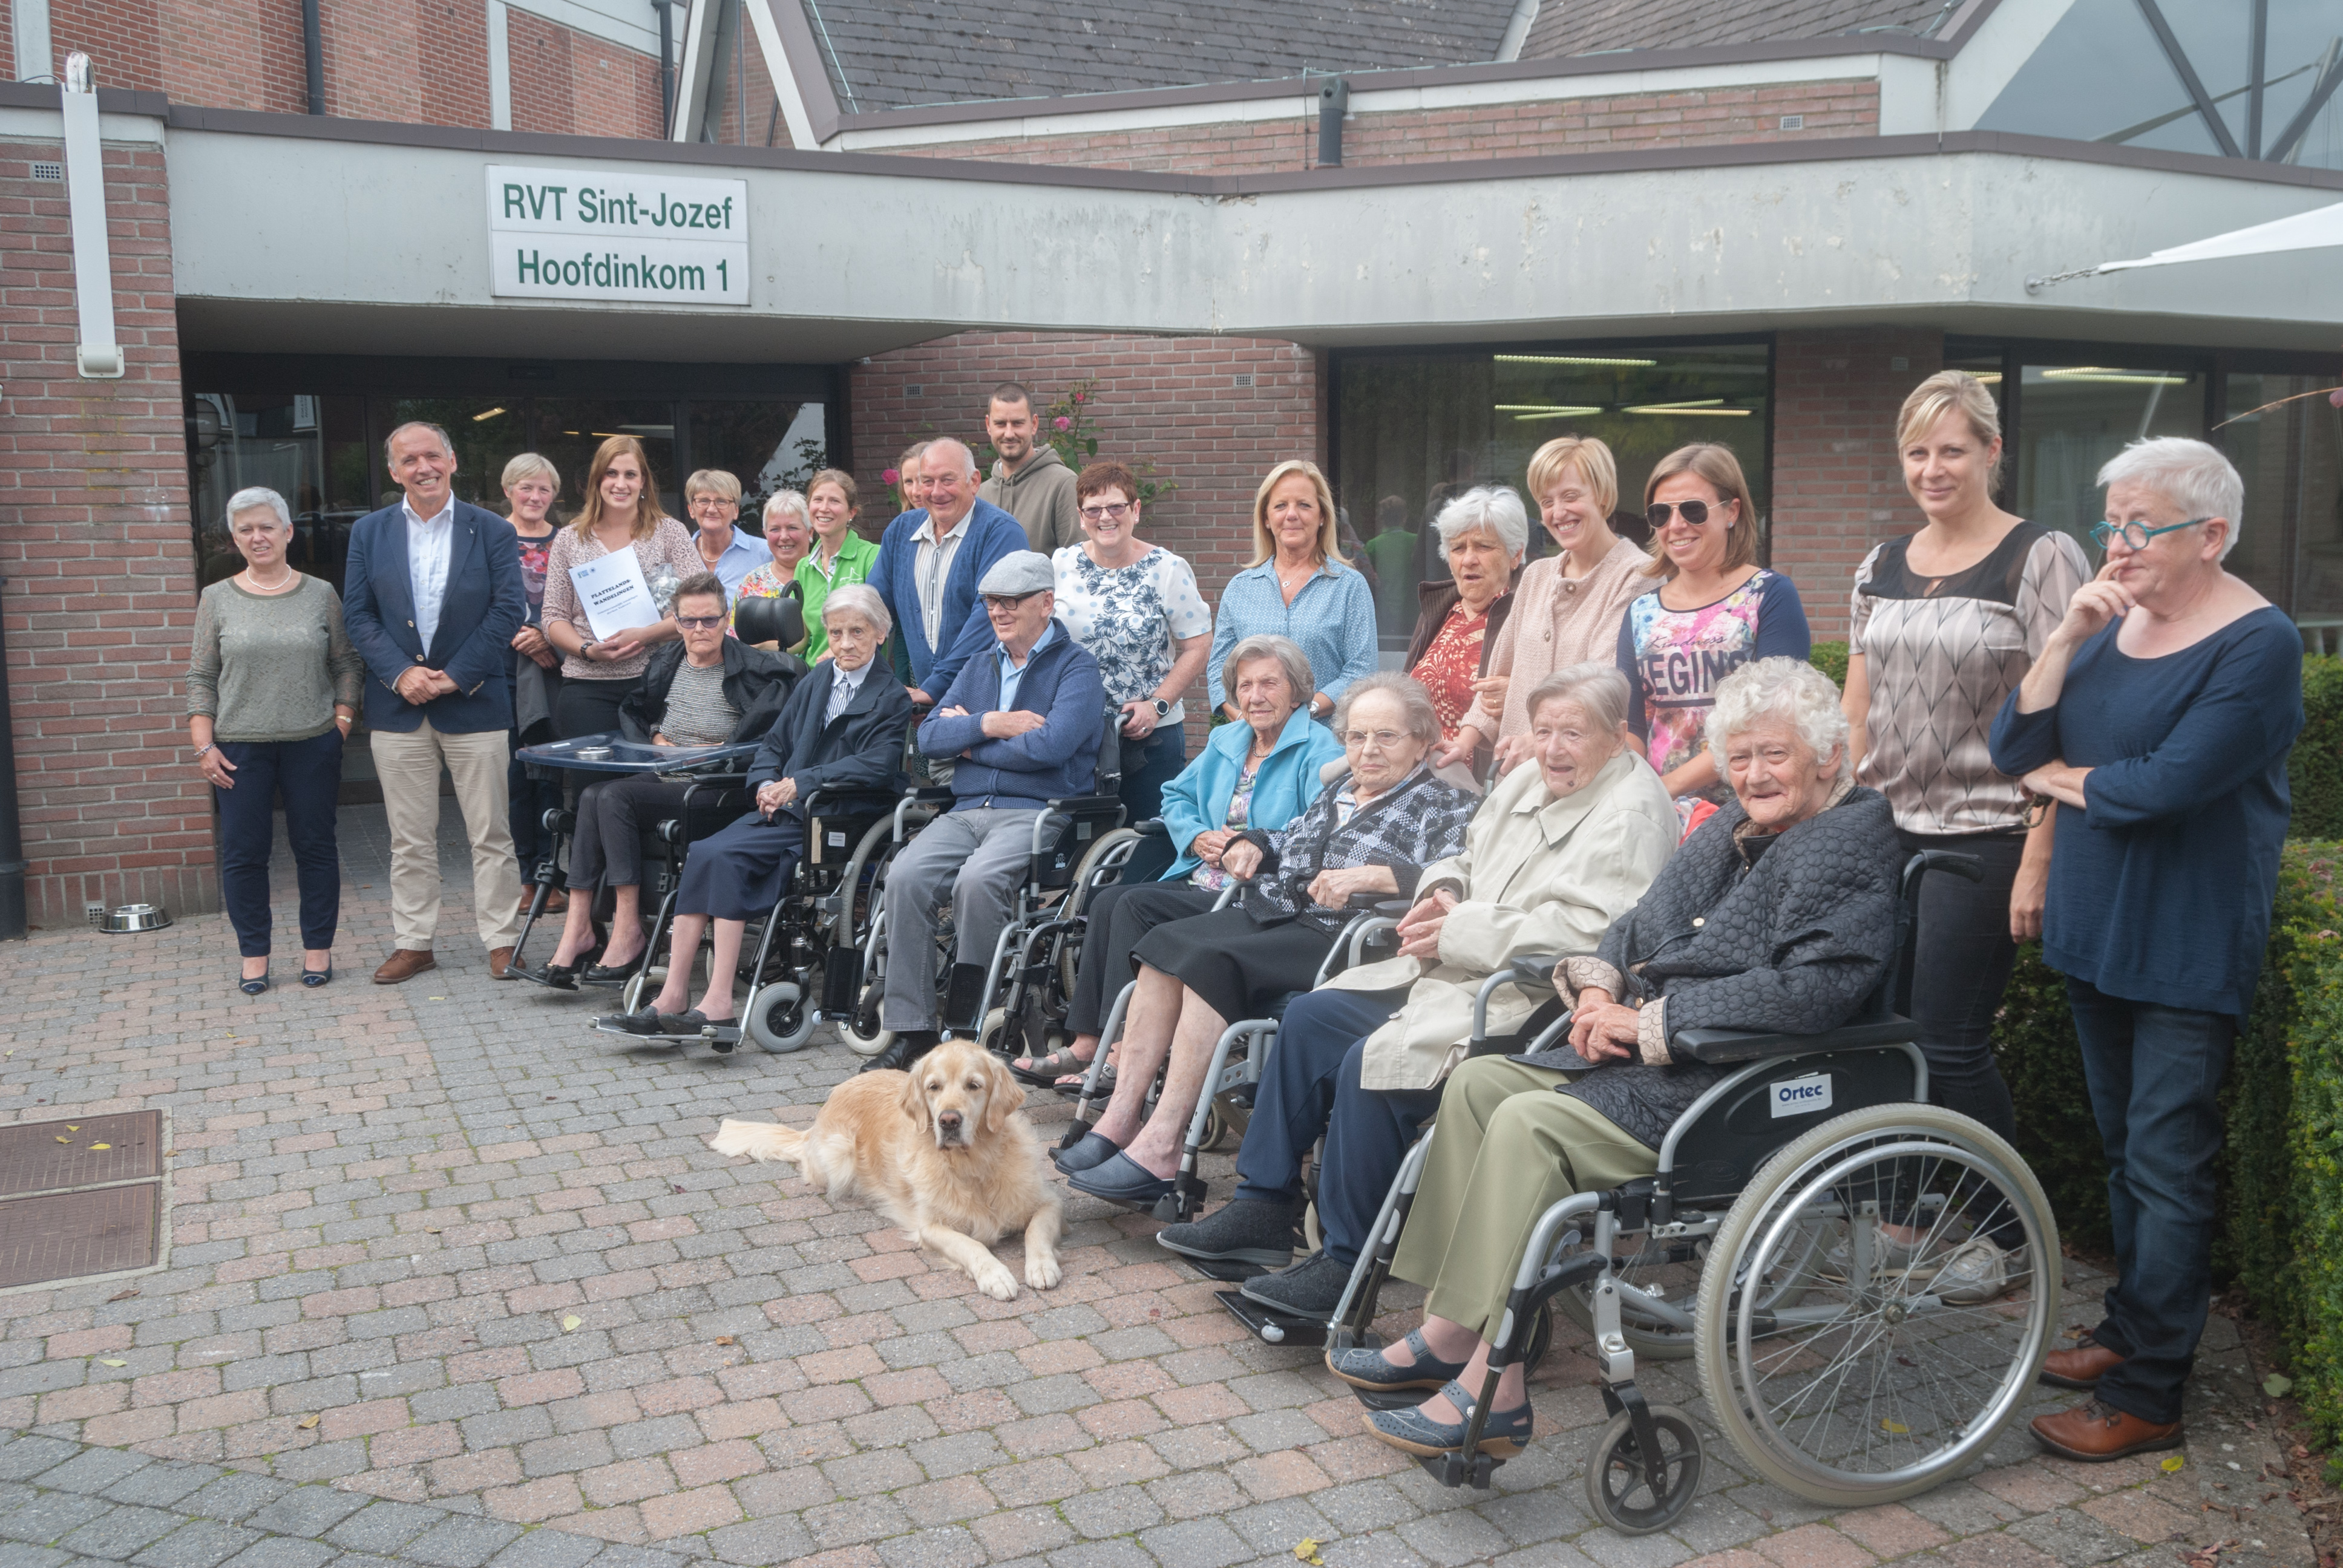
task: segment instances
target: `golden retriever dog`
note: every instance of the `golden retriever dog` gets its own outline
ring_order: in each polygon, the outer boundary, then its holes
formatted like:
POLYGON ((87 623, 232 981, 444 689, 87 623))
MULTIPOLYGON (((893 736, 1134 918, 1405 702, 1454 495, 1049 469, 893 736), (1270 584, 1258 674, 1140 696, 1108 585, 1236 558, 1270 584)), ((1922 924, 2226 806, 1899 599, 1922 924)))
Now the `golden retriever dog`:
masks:
POLYGON ((1062 1231, 1062 1199, 1044 1173, 1039 1141, 1019 1111, 1026 1095, 1000 1060, 972 1042, 947 1040, 906 1071, 873 1071, 851 1076, 832 1091, 810 1131, 726 1119, 710 1144, 719 1153, 795 1163, 812 1186, 834 1201, 859 1194, 914 1240, 969 1274, 986 1295, 1007 1302, 1019 1294, 1015 1278, 989 1248, 1007 1232, 1024 1231, 1025 1282, 1035 1289, 1051 1289, 1062 1279, 1055 1247, 1062 1231))

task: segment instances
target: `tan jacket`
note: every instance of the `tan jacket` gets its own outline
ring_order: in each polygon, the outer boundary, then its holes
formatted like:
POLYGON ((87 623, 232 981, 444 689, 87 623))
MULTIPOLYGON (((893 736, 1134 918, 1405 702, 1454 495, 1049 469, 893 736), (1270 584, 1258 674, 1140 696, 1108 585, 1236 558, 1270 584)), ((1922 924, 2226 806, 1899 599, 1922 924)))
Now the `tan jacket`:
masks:
MULTIPOLYGON (((1461 898, 1442 926, 1436 967, 1406 956, 1361 967, 1338 975, 1330 985, 1350 990, 1411 990, 1402 1011, 1369 1036, 1363 1051, 1362 1087, 1379 1091, 1423 1090, 1438 1085, 1463 1056, 1477 989, 1486 977, 1527 953, 1592 954, 1612 922, 1635 904, 1675 849, 1679 829, 1675 809, 1657 776, 1641 757, 1623 750, 1579 791, 1558 799, 1549 796, 1540 767, 1527 761, 1499 782, 1472 819, 1463 853, 1427 868, 1417 888, 1419 900, 1444 887, 1461 898)), ((1492 996, 1487 1022, 1493 1036, 1515 1032, 1535 1009, 1531 999, 1509 985, 1492 996)))
POLYGON ((1658 580, 1643 575, 1651 559, 1644 549, 1623 538, 1584 578, 1571 582, 1561 578, 1559 557, 1549 557, 1528 565, 1514 587, 1513 607, 1485 660, 1486 673, 1510 677, 1502 715, 1494 719, 1478 701, 1469 709, 1461 722, 1482 731, 1483 750, 1493 740, 1528 733, 1527 699, 1537 684, 1555 671, 1588 660, 1614 664, 1620 628, 1628 603, 1658 586, 1658 580))

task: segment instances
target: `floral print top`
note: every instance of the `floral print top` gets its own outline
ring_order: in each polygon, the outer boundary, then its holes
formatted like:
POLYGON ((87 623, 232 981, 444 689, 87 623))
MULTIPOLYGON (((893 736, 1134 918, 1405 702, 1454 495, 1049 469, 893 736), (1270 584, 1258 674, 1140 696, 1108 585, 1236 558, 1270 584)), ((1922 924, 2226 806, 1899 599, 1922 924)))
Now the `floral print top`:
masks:
MULTIPOLYGON (((1631 683, 1630 724, 1654 769, 1664 775, 1693 760, 1705 745, 1704 728, 1718 682, 1754 658, 1784 656, 1805 659, 1811 651, 1811 635, 1795 588, 1786 577, 1758 568, 1748 579, 1719 599, 1695 608, 1676 610, 1663 606, 1660 589, 1638 597, 1628 605, 1619 633, 1617 665, 1631 683)), ((1679 800, 1680 812, 1694 798, 1723 804, 1732 793, 1721 779, 1718 783, 1679 800)))
MULTIPOLYGON (((1249 824, 1250 800, 1257 780, 1262 759, 1249 757, 1232 792, 1223 826, 1232 832, 1242 833, 1249 824)), ((1209 865, 1200 864, 1190 875, 1190 882, 1197 888, 1216 892, 1227 888, 1231 879, 1225 871, 1209 865)))
POLYGON ((1478 614, 1470 613, 1461 600, 1451 610, 1410 674, 1426 688, 1438 716, 1443 742, 1454 739, 1464 714, 1471 709, 1476 699, 1472 684, 1478 678, 1489 618, 1487 606, 1478 614))
MULTIPOLYGON (((1168 550, 1153 546, 1130 566, 1109 569, 1093 563, 1082 545, 1064 547, 1054 553, 1057 616, 1072 638, 1096 658, 1110 699, 1118 705, 1151 697, 1164 681, 1175 662, 1174 641, 1211 634, 1213 623, 1188 562, 1168 550)), ((1183 704, 1175 701, 1157 727, 1176 726, 1184 720, 1183 704)))

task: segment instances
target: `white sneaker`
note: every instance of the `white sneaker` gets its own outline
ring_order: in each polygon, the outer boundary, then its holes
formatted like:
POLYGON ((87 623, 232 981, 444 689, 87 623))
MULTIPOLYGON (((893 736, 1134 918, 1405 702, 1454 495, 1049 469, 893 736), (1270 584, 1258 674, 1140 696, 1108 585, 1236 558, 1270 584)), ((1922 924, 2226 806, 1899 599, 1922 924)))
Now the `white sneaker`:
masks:
POLYGON ((1929 1292, 1949 1305, 1978 1305, 1999 1298, 2028 1275, 2026 1246, 2006 1251, 1987 1236, 1981 1234, 1969 1238, 1943 1257, 1936 1268, 1929 1292))

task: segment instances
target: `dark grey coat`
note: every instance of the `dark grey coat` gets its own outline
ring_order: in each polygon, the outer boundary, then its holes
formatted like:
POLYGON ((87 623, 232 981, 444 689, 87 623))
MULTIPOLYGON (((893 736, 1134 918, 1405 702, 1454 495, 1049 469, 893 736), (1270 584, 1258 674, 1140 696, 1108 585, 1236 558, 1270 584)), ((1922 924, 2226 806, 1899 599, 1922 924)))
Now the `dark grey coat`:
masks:
MULTIPOLYGON (((1721 808, 1678 851, 1635 907, 1609 928, 1594 956, 1619 971, 1628 990, 1617 1000, 1636 1004, 1664 997, 1665 1031, 1715 1028, 1815 1034, 1846 1022, 1877 987, 1893 955, 1898 930, 1896 877, 1902 855, 1890 808, 1880 793, 1858 786, 1836 805, 1778 835, 1735 834, 1748 819, 1736 800, 1721 808)), ((1655 1151, 1671 1125, 1724 1070, 1693 1062, 1612 1064, 1590 1070, 1567 1045, 1517 1060, 1581 1073, 1564 1089, 1655 1151)))

